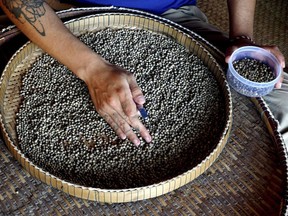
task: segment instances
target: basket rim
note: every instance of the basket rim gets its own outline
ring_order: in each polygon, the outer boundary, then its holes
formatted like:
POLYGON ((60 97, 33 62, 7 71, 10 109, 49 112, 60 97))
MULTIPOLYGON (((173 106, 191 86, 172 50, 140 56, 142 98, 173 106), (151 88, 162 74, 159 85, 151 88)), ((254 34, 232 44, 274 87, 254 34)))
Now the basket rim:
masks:
MULTIPOLYGON (((98 16, 108 16, 115 15, 119 16, 123 15, 127 16, 134 16, 159 22, 170 28, 174 29, 194 41, 216 65, 217 70, 221 72, 220 76, 224 81, 224 86, 227 90, 228 105, 229 109, 226 114, 226 122, 221 136, 218 143, 213 150, 208 156, 201 161, 198 165, 187 171, 168 180, 162 181, 162 182, 140 187, 129 188, 125 189, 105 189, 101 188, 87 187, 77 184, 66 181, 59 178, 53 175, 34 164, 28 159, 14 143, 11 138, 8 132, 4 123, 2 113, 0 113, 0 121, 3 133, 6 140, 11 147, 9 149, 16 151, 18 156, 16 158, 21 164, 23 168, 27 170, 22 163, 28 163, 31 166, 37 170, 35 171, 42 173, 50 178, 54 179, 64 184, 85 190, 108 193, 130 192, 135 191, 141 191, 165 185, 170 182, 174 182, 190 174, 203 165, 205 162, 214 157, 213 161, 206 169, 194 178, 196 178, 204 172, 217 158, 222 151, 227 142, 232 126, 232 98, 229 86, 227 82, 222 69, 216 61, 215 59, 200 43, 184 32, 162 21, 157 20, 153 18, 144 16, 144 15, 113 12, 99 14, 86 16, 70 20, 65 22, 66 26, 70 23, 78 22, 82 20, 92 18, 98 16), (24 162, 20 160, 24 158, 24 162), (220 152, 216 152, 220 150, 220 152)), ((4 77, 6 74, 12 61, 25 49, 29 46, 33 46, 38 47, 29 41, 19 49, 12 57, 9 61, 4 70, 1 77, 0 84, 1 86, 4 77)), ((187 183, 182 183, 172 189, 174 190, 186 184, 187 183)), ((34 170, 34 175, 32 174, 35 178, 36 175, 34 170)), ((58 184, 56 188, 62 189, 58 187, 58 184)), ((157 196, 163 195, 162 193, 157 196)), ((152 196, 148 198, 156 197, 152 196)), ((103 201, 102 199, 97 201, 103 201)), ((129 201, 135 201, 134 199, 129 201)), ((52 183, 49 185, 53 186, 52 183)), ((29 169, 29 173, 31 172, 29 169)))

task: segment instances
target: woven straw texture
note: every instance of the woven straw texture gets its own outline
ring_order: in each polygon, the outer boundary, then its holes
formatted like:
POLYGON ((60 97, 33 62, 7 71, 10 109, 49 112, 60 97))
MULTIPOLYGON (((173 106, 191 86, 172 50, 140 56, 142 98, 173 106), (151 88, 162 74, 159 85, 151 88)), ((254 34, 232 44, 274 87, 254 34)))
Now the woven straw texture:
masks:
POLYGON ((7 215, 102 215, 275 215, 284 214, 286 210, 287 184, 287 174, 286 153, 276 128, 274 119, 260 99, 255 99, 254 103, 248 99, 233 92, 233 126, 230 139, 215 163, 205 172, 193 181, 170 193, 154 198, 136 202, 116 204, 107 204, 89 201, 72 196, 45 184, 34 178, 20 166, 18 162, 11 155, 3 143, 0 143, 0 214, 7 215))

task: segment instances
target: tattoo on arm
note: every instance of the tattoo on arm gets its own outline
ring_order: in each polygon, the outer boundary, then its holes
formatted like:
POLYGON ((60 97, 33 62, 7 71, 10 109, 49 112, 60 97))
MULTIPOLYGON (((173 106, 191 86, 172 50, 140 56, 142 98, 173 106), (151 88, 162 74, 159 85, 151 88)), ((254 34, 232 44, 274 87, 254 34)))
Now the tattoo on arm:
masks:
POLYGON ((26 21, 31 24, 34 29, 40 34, 45 37, 45 31, 44 27, 39 18, 44 15, 46 11, 44 7, 44 0, 3 0, 3 3, 10 12, 14 15, 16 19, 23 23, 26 21))

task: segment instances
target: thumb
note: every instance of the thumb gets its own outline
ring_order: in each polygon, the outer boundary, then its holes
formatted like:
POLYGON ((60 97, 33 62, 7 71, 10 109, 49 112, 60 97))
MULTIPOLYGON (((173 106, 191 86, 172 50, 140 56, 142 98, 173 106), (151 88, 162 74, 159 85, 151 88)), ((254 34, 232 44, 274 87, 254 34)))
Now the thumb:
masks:
POLYGON ((227 48, 225 55, 225 62, 228 63, 230 58, 232 54, 238 47, 236 46, 231 46, 227 48))

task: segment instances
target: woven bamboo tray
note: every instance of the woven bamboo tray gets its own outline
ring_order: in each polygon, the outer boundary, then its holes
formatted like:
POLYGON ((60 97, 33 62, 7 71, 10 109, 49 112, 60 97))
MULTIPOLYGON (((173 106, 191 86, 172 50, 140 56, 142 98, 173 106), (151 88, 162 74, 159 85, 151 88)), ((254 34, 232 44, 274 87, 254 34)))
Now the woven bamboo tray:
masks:
POLYGON ((108 13, 106 14, 94 15, 70 21, 66 25, 76 36, 88 31, 96 31, 107 27, 114 28, 140 28, 167 35, 173 38, 199 57, 210 70, 214 73, 216 78, 224 93, 226 109, 226 124, 218 144, 215 148, 202 162, 192 169, 167 181, 144 187, 116 190, 109 190, 97 188, 90 188, 64 181, 56 177, 36 166, 23 155, 17 146, 17 135, 15 131, 15 119, 18 108, 21 101, 19 94, 21 87, 21 78, 26 68, 29 68, 31 64, 37 57, 43 53, 34 43, 26 43, 12 58, 7 65, 1 78, 1 90, 0 94, 1 112, 1 125, 4 139, 8 148, 13 155, 30 174, 43 182, 67 193, 71 195, 85 199, 111 203, 128 202, 141 200, 159 196, 172 191, 190 182, 207 170, 218 157, 227 142, 232 125, 232 102, 229 88, 225 80, 223 72, 212 56, 194 39, 176 28, 165 23, 142 15, 114 13, 108 13))

